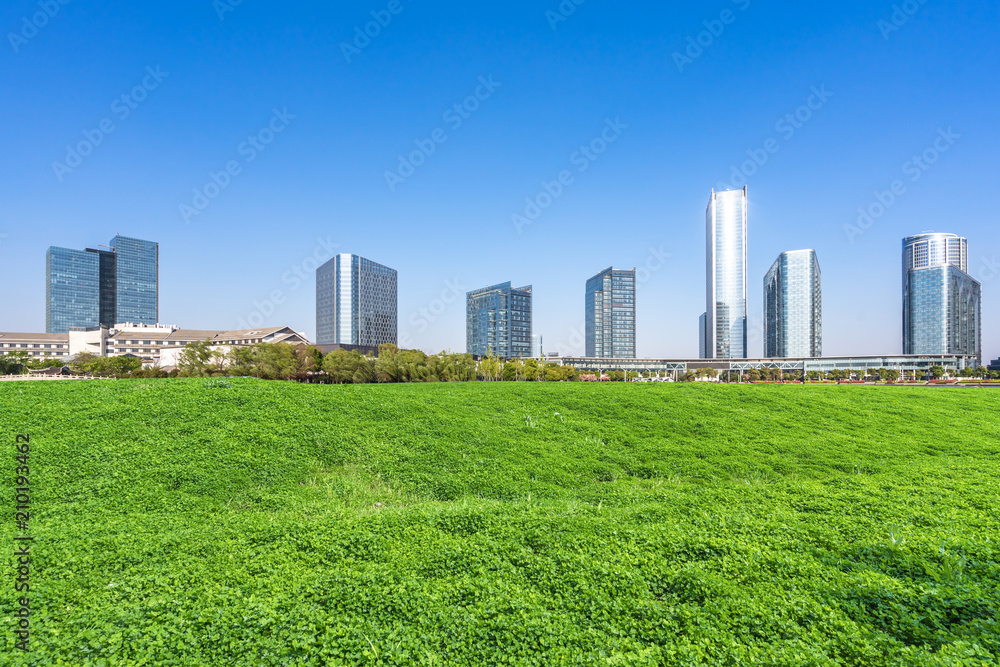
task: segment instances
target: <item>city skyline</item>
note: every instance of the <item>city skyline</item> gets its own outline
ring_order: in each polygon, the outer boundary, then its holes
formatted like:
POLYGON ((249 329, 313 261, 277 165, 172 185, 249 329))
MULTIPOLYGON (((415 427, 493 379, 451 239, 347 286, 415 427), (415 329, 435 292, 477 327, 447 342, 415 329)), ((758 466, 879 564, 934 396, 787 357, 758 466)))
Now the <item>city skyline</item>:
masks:
MULTIPOLYGON (((588 3, 553 28, 543 6, 521 3, 456 9, 412 4, 349 63, 342 48, 379 7, 294 6, 276 14, 244 2, 221 20, 211 6, 142 6, 110 0, 107 16, 97 17, 71 2, 25 45, 8 49, 5 85, 11 104, 0 203, 0 330, 44 327, 44 281, 38 259, 51 244, 81 249, 118 231, 162 243, 160 319, 206 328, 241 328, 240 321, 294 325, 315 340, 314 269, 340 251, 378 258, 400 272, 400 340, 429 352, 464 349, 464 292, 503 275, 534 283, 535 331, 545 335, 546 351, 583 354, 585 317, 575 293, 597 266, 637 268, 637 356, 697 356, 695 322, 705 309, 704 290, 685 287, 704 270, 702 213, 708 189, 751 187, 748 274, 755 285, 780 251, 814 247, 824 261, 824 354, 884 354, 902 349, 898 239, 925 230, 954 231, 970 239, 969 274, 983 284, 984 357, 1000 357, 1000 315, 991 297, 1000 269, 1000 234, 988 199, 966 194, 994 187, 991 164, 1000 145, 992 116, 997 91, 981 83, 982 66, 999 52, 991 4, 925 5, 887 33, 879 23, 892 20, 892 2, 797 8, 770 5, 668 6, 628 3, 612 14, 588 3), (686 51, 726 7, 737 19, 690 63, 686 51)), ((759 288, 748 294, 748 354, 763 356, 763 305, 759 288)), ((0 9, 0 22, 14 32, 38 5, 17 2, 0 9)))

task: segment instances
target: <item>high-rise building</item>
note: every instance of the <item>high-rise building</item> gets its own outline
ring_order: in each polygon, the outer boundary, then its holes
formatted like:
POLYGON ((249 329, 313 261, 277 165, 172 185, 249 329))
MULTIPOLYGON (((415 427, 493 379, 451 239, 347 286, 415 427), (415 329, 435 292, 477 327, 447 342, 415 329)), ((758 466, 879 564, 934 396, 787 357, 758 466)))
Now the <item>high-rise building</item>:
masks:
POLYGON ((636 358, 636 270, 616 270, 608 268, 587 281, 585 307, 586 329, 586 356, 592 358, 609 358, 632 359, 636 358))
POLYGON ((102 284, 115 282, 115 323, 154 324, 158 323, 158 285, 159 247, 157 243, 116 235, 110 243, 116 259, 114 266, 109 268, 107 274, 102 264, 102 284))
POLYGON ((713 191, 706 211, 707 279, 707 306, 702 328, 704 352, 702 358, 713 359, 748 358, 747 307, 747 187, 741 190, 721 192, 713 191))
POLYGON ((316 271, 317 291, 316 297, 317 329, 317 343, 321 345, 353 345, 375 347, 384 344, 398 344, 398 276, 395 270, 353 254, 338 254, 316 271))
POLYGON ((120 236, 114 236, 106 250, 89 249, 76 250, 51 246, 46 254, 46 333, 66 333, 72 328, 90 328, 102 325, 111 327, 117 323, 156 324, 158 319, 158 243, 120 236))
POLYGON ((817 255, 814 250, 800 250, 782 253, 774 263, 764 279, 764 332, 765 358, 817 358, 822 356, 822 306, 821 273, 817 255))
POLYGON ((981 361, 981 284, 968 274, 968 240, 952 234, 924 233, 903 239, 903 338, 904 354, 961 354, 975 357, 981 361))
POLYGON ((532 286, 515 288, 508 282, 467 293, 467 353, 479 356, 490 354, 506 359, 529 357, 532 351, 532 286))

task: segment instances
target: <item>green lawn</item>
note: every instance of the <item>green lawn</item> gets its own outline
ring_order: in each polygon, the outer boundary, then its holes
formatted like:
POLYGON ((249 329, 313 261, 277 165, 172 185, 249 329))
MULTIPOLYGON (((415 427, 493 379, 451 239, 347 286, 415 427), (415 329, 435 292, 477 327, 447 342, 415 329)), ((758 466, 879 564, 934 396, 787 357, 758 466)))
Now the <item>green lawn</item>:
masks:
POLYGON ((5 454, 2 541, 13 554, 15 433, 31 433, 32 653, 13 651, 14 559, 8 554, 2 582, 3 665, 854 665, 997 665, 1000 658, 1000 448, 999 391, 892 387, 537 384, 454 384, 327 386, 198 379, 194 380, 2 383, 0 388, 5 454))

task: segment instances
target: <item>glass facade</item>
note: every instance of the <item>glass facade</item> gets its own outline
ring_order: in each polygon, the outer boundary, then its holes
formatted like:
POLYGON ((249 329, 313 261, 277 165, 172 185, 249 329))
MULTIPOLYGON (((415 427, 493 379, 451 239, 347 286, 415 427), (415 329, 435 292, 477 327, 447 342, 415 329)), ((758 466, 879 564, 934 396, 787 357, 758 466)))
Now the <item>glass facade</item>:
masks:
POLYGON ((46 254, 46 334, 67 333, 71 327, 97 327, 101 322, 101 263, 99 255, 88 251, 51 247, 46 254))
POLYGON ((747 187, 737 191, 712 192, 706 213, 707 277, 707 299, 704 330, 704 358, 717 359, 744 358, 748 355, 747 307, 747 187))
POLYGON ((981 285, 963 271, 949 265, 913 269, 908 272, 906 288, 904 354, 956 354, 981 358, 981 285))
POLYGON ((586 318, 586 356, 592 358, 610 358, 633 359, 636 355, 636 289, 635 270, 616 270, 609 268, 588 280, 586 284, 585 314, 586 318))
POLYGON ((118 323, 151 324, 158 324, 158 282, 159 248, 158 243, 120 236, 114 236, 110 243, 115 252, 116 264, 109 280, 115 284, 115 306, 116 315, 114 322, 104 323, 111 325, 118 323))
POLYGON ((960 354, 982 359, 981 315, 981 284, 968 274, 968 240, 953 234, 926 233, 905 238, 903 242, 903 340, 904 354, 960 354))
POLYGON ((812 249, 782 253, 774 263, 764 280, 764 332, 765 358, 814 358, 822 356, 822 308, 821 271, 816 253, 812 249))
POLYGON ((129 322, 140 324, 156 324, 158 319, 158 243, 118 236, 112 239, 109 250, 75 250, 53 247, 46 253, 46 333, 67 333, 70 328, 87 328, 129 322))
POLYGON ((467 293, 467 352, 480 357, 491 353, 501 358, 530 357, 532 352, 532 287, 512 288, 512 283, 508 282, 467 293))
POLYGON ((356 255, 339 253, 317 270, 317 343, 323 345, 355 345, 375 347, 384 344, 398 344, 398 271, 356 255))

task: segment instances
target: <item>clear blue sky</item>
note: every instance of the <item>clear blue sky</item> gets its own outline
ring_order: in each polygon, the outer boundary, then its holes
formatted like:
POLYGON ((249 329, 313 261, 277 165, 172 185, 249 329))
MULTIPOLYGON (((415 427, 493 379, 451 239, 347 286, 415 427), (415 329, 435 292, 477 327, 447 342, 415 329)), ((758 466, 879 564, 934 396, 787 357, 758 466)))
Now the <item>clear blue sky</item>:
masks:
MULTIPOLYGON (((986 355, 1000 357, 1000 235, 996 205, 999 9, 995 1, 917 2, 894 18, 893 1, 787 4, 754 0, 672 3, 588 0, 561 15, 558 0, 490 4, 399 0, 349 3, 186 0, 161 4, 76 0, 40 16, 45 2, 13 0, 0 9, 0 98, 3 110, 0 183, 0 331, 41 331, 44 327, 44 253, 50 245, 80 248, 108 242, 117 232, 161 243, 161 320, 192 328, 236 328, 241 321, 292 326, 314 336, 314 280, 298 281, 293 271, 329 254, 329 244, 399 269, 400 330, 413 348, 465 350, 464 296, 450 293, 507 281, 535 286, 535 328, 550 351, 581 352, 585 280, 606 267, 653 267, 638 296, 638 352, 645 356, 694 356, 704 299, 704 213, 710 190, 727 182, 753 152, 768 159, 750 175, 750 313, 760 324, 763 276, 780 251, 815 247, 824 272, 825 351, 828 355, 898 353, 901 348, 900 245, 902 236, 931 229, 970 238, 972 273, 984 281, 986 355), (518 230, 511 220, 566 169, 573 179, 532 224, 518 230), (387 184, 386 172, 433 137, 446 139, 401 183, 387 184), (896 181, 906 190, 857 237, 844 231, 896 181), (206 205, 194 195, 229 166, 236 172, 206 205), (114 129, 78 161, 66 153, 103 126, 114 129), (386 24, 370 42, 347 48, 374 13, 386 24), (615 140, 591 159, 576 151, 603 135, 615 140), (478 93, 469 110, 460 117, 452 107, 478 93), (934 164, 907 164, 927 150, 934 164), (264 301, 281 292, 273 313, 264 301), (796 111, 807 121, 781 122, 796 111)), ((759 334, 751 334, 751 354, 763 352, 759 334)))

